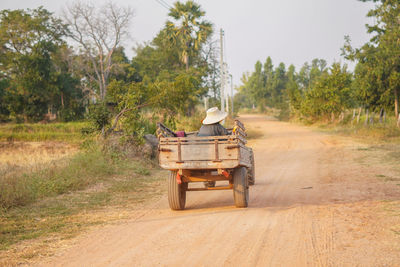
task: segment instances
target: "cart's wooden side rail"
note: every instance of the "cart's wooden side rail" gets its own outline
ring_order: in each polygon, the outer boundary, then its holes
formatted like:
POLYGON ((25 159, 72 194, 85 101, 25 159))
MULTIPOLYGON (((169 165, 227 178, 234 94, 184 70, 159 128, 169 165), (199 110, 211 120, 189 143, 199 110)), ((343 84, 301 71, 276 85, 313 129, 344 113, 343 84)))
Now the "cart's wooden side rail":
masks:
POLYGON ((161 145, 162 144, 171 144, 180 142, 183 143, 199 143, 204 142, 208 143, 209 142, 215 142, 215 140, 218 140, 218 142, 223 143, 239 143, 246 144, 247 142, 245 138, 243 136, 239 135, 228 135, 226 136, 199 136, 177 137, 160 137, 159 141, 161 145))
POLYGON ((246 131, 244 126, 239 120, 235 120, 234 127, 232 131, 232 135, 233 134, 244 139, 244 141, 247 136, 246 131))
POLYGON ((159 162, 161 167, 167 169, 208 169, 231 168, 235 168, 241 165, 244 166, 250 166, 251 163, 249 159, 250 154, 249 150, 237 137, 229 138, 218 137, 214 138, 206 137, 198 137, 188 140, 185 138, 160 138, 159 153, 159 162))
MULTIPOLYGON (((187 142, 191 141, 196 142, 200 140, 204 140, 217 139, 221 140, 224 139, 231 139, 236 138, 244 144, 247 144, 246 137, 247 137, 246 130, 242 122, 236 119, 234 123, 234 127, 228 131, 233 134, 225 136, 218 136, 200 137, 196 136, 198 132, 193 132, 187 133, 188 137, 180 137, 180 142, 187 142)), ((157 125, 157 129, 156 134, 159 139, 166 138, 166 141, 171 141, 172 143, 175 136, 176 138, 176 134, 162 123, 158 121, 157 125)))

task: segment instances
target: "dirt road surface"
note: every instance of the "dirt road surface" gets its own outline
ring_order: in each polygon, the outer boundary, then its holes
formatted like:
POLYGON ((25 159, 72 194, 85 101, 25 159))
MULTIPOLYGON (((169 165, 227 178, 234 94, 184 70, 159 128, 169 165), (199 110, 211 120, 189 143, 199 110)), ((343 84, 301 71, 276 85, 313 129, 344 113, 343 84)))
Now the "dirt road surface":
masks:
POLYGON ((291 124, 274 121, 259 115, 249 115, 240 117, 247 126, 263 132, 264 136, 249 143, 255 151, 256 167, 256 185, 250 188, 250 200, 248 209, 234 208, 232 191, 200 192, 188 192, 187 210, 181 211, 171 211, 168 207, 166 196, 139 211, 132 220, 94 230, 78 238, 72 247, 60 250, 55 256, 39 264, 53 266, 239 266, 400 266, 400 223, 399 210, 394 214, 390 207, 400 202, 400 186, 380 180, 375 175, 382 171, 369 164, 362 164, 357 161, 359 144, 291 124))

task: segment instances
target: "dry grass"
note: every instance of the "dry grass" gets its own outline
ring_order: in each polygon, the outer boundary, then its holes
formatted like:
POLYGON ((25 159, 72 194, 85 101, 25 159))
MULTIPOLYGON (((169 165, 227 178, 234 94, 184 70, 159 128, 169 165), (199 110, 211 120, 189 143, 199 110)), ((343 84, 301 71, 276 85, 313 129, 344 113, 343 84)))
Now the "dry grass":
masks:
POLYGON ((66 123, 54 123, 42 124, 38 123, 30 124, 16 124, 12 123, 0 124, 0 141, 9 141, 7 142, 16 141, 59 141, 80 143, 83 140, 82 133, 89 125, 88 122, 70 122, 66 123))
MULTIPOLYGON (((113 175, 107 180, 92 186, 84 190, 47 198, 27 206, 11 210, 0 216, 1 239, 0 254, 0 265, 10 265, 29 264, 41 257, 51 255, 61 246, 68 245, 70 239, 94 226, 108 224, 122 220, 132 218, 138 214, 134 211, 165 193, 165 170, 152 169, 148 175, 137 174, 139 172, 133 166, 130 171, 125 170, 124 173, 113 175)), ((137 162, 132 165, 138 166, 143 165, 143 162, 137 162)))
MULTIPOLYGON (((3 201, 3 209, 0 209, 0 265, 27 263, 41 255, 51 253, 51 242, 58 242, 72 237, 94 225, 107 223, 127 217, 137 204, 143 203, 163 193, 165 189, 164 181, 165 171, 159 170, 153 162, 135 158, 127 158, 115 152, 104 153, 94 148, 76 153, 76 148, 60 148, 52 152, 46 145, 38 145, 40 153, 56 154, 60 157, 59 161, 43 163, 40 171, 31 171, 25 174, 13 175, 13 172, 8 172, 8 179, 0 178, 0 201, 3 201)), ((24 154, 23 146, 15 147, 9 146, 7 150, 24 154)), ((20 159, 21 169, 30 170, 29 163, 20 159)), ((15 158, 25 158, 24 155, 14 155, 15 158)), ((39 154, 36 163, 40 165, 39 154)), ((47 161, 50 156, 42 158, 47 161)))
POLYGON ((79 151, 78 145, 61 142, 25 142, 19 141, 21 142, 0 142, 0 176, 16 175, 16 173, 37 171, 45 167, 55 161, 58 161, 63 158, 71 156, 79 151))

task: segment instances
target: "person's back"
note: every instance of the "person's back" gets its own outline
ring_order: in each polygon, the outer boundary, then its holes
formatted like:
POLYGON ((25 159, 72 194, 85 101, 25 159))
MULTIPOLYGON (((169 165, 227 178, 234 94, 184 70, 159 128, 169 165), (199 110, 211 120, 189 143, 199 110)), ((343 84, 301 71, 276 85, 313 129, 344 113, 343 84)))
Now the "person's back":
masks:
POLYGON ((205 125, 203 124, 200 129, 198 133, 198 136, 217 136, 228 135, 228 131, 219 123, 215 123, 213 124, 205 125))
POLYGON ((207 110, 207 114, 206 118, 202 122, 203 124, 199 130, 198 135, 199 136, 217 136, 228 135, 228 131, 219 123, 226 118, 227 114, 228 113, 220 111, 217 107, 214 107, 207 110))

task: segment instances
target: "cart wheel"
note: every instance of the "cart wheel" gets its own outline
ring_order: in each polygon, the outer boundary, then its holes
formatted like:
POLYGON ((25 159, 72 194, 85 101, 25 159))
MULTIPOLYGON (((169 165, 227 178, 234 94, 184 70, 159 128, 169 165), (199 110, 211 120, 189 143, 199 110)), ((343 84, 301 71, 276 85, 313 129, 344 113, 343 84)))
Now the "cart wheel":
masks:
POLYGON ((249 171, 249 185, 254 185, 255 183, 255 165, 254 154, 252 150, 251 152, 251 156, 250 158, 252 167, 251 165, 251 168, 247 171, 249 171))
POLYGON ((172 210, 183 210, 185 206, 186 198, 186 191, 188 187, 188 183, 186 183, 178 184, 176 180, 177 175, 177 171, 170 171, 168 179, 168 199, 169 205, 172 210))
POLYGON ((240 167, 236 169, 235 168, 233 175, 233 190, 234 200, 236 207, 240 208, 244 208, 248 206, 249 193, 248 184, 247 173, 247 169, 244 167, 240 167))

